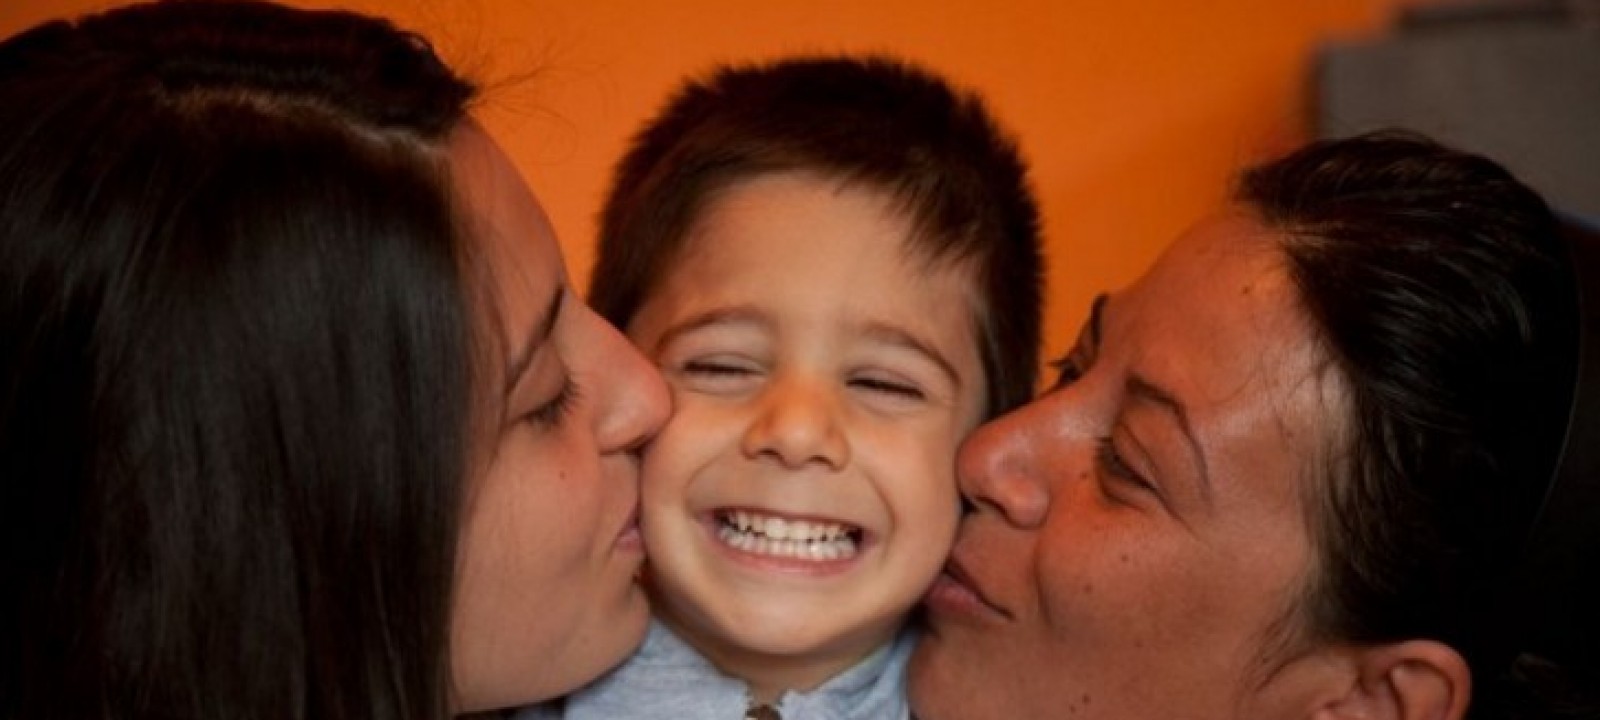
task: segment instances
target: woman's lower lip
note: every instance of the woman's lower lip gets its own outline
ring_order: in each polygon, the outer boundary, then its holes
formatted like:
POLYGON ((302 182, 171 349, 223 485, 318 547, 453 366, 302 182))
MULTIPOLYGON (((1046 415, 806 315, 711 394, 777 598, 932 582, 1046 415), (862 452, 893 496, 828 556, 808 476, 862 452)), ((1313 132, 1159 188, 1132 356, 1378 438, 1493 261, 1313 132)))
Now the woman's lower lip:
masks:
POLYGON ((969 585, 946 572, 939 575, 924 597, 924 604, 934 617, 990 619, 1010 620, 1010 614, 988 602, 969 585))

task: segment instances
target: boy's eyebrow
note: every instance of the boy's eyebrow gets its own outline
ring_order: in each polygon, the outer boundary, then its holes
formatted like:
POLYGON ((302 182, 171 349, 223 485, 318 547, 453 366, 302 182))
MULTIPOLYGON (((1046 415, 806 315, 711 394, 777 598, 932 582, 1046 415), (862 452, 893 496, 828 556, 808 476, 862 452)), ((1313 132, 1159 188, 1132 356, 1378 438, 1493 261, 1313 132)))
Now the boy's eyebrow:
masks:
POLYGON ((864 325, 864 334, 868 337, 887 344, 904 347, 927 357, 959 387, 963 379, 951 361, 947 358, 932 344, 902 328, 879 322, 869 322, 864 325))
POLYGON ((750 324, 764 327, 771 324, 764 314, 750 306, 734 306, 714 308, 691 316, 665 330, 650 350, 652 355, 669 344, 679 336, 711 325, 722 324, 750 324))
MULTIPOLYGON (((759 310, 748 306, 732 306, 712 309, 689 317, 665 330, 651 349, 652 354, 669 344, 679 336, 711 325, 722 324, 748 324, 766 328, 771 324, 769 318, 759 310)), ((962 379, 954 364, 931 343, 902 328, 890 324, 874 321, 864 322, 861 330, 864 335, 879 342, 908 349, 926 357, 954 382, 959 385, 962 379)))

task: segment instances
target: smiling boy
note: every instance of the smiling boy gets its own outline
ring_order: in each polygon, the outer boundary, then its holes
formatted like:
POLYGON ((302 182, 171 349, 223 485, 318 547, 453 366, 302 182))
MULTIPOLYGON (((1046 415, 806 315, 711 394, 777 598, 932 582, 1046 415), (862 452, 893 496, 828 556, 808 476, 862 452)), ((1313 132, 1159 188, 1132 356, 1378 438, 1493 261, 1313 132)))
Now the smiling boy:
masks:
POLYGON ((1032 394, 1038 348, 1041 282, 1036 210, 1018 154, 977 99, 910 65, 885 59, 815 58, 728 69, 687 84, 633 142, 606 206, 590 300, 660 366, 673 393, 675 414, 644 455, 641 522, 650 559, 645 577, 658 621, 642 649, 622 668, 548 712, 571 718, 905 717, 904 663, 914 638, 906 619, 942 566, 960 516, 953 461, 956 446, 979 422, 1026 400, 1032 394))

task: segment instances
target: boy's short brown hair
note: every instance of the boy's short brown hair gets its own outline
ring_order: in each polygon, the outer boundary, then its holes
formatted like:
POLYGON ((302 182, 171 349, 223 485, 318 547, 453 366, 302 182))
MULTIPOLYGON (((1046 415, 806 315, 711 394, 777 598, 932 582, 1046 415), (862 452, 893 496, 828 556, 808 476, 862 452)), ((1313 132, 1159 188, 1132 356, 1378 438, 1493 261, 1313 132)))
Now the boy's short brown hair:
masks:
POLYGON ((590 285, 590 301, 603 316, 624 329, 677 257, 696 219, 719 192, 740 181, 781 171, 806 173, 883 191, 904 210, 914 229, 908 249, 937 263, 971 262, 978 304, 976 321, 986 377, 986 414, 990 417, 1025 402, 1033 393, 1040 339, 1042 276, 1037 207, 1018 150, 974 93, 957 91, 931 72, 885 57, 817 57, 782 60, 768 64, 720 67, 705 78, 687 82, 635 138, 618 168, 602 215, 598 257, 590 285))

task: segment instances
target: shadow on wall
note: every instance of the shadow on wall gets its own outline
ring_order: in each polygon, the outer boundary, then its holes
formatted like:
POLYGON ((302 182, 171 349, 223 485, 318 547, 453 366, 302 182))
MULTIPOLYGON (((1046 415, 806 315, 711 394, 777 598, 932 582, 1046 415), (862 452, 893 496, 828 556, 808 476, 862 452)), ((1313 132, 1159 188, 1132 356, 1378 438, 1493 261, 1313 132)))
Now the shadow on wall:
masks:
POLYGON ((1407 127, 1498 160, 1540 191, 1560 210, 1592 219, 1600 218, 1600 0, 1489 0, 1413 7, 1402 14, 1395 32, 1380 40, 1326 47, 1318 60, 1314 81, 1316 133, 1323 137, 1342 136, 1385 127, 1407 127))

